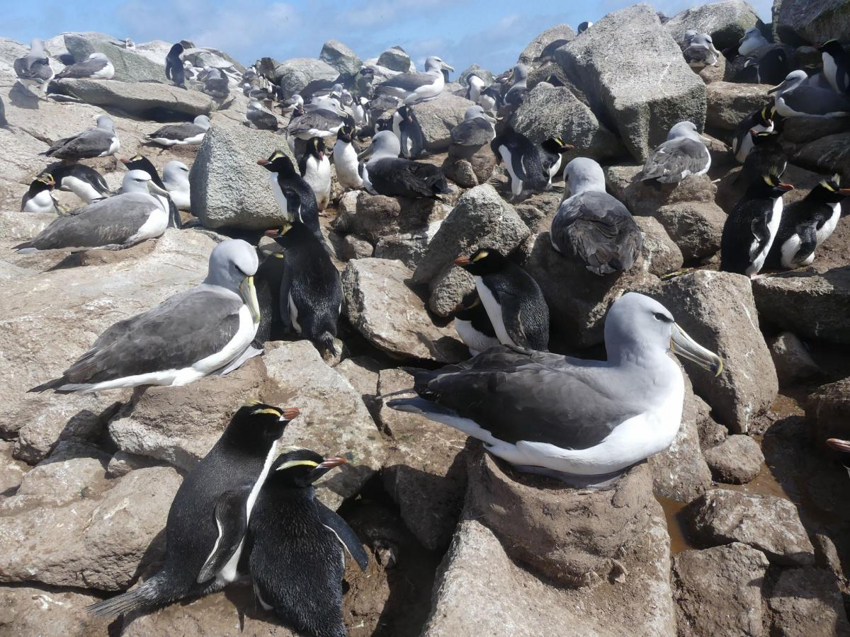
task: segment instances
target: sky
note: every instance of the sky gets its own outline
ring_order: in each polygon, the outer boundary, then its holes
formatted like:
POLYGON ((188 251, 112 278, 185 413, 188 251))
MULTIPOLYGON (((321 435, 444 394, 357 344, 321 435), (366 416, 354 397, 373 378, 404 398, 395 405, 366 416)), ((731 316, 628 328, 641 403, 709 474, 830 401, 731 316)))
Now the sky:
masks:
MULTIPOLYGON (((45 39, 68 31, 101 31, 121 39, 130 37, 137 43, 158 39, 174 42, 187 38, 197 45, 220 48, 247 65, 266 55, 280 61, 295 57, 318 57, 323 43, 331 38, 343 42, 365 60, 396 44, 404 48, 420 68, 427 55, 438 55, 459 72, 473 63, 497 73, 512 67, 522 49, 539 33, 562 22, 575 27, 584 20, 595 21, 607 13, 635 3, 627 0, 426 0, 255 0, 46 0, 31 2, 0 0, 4 19, 0 27, 0 35, 28 43, 34 37, 45 39)), ((658 0, 652 6, 670 16, 686 8, 703 3, 690 0, 658 0)), ((772 0, 756 0, 751 3, 765 22, 769 22, 772 0)))

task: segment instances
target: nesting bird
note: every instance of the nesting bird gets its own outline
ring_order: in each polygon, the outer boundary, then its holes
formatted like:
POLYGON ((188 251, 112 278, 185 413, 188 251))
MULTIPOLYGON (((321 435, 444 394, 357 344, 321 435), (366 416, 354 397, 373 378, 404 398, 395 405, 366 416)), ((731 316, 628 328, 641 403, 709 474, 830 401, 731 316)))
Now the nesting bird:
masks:
POLYGON ((245 120, 254 128, 262 130, 270 130, 274 131, 278 130, 279 124, 276 116, 265 108, 256 100, 252 100, 249 105, 246 113, 245 120))
POLYGON ((491 321, 476 289, 465 296, 461 302, 453 309, 454 325, 460 339, 468 346, 471 356, 476 356, 480 353, 500 344, 491 321))
POLYGON ((401 73, 390 78, 380 84, 375 88, 378 93, 388 94, 403 100, 404 104, 408 105, 434 98, 441 93, 445 85, 445 77, 442 70, 454 71, 454 68, 442 61, 439 57, 431 56, 425 60, 425 73, 401 73))
POLYGON ((143 156, 138 154, 129 160, 123 158, 120 160, 128 170, 140 170, 148 174, 153 182, 164 194, 157 192, 152 194, 159 200, 163 207, 169 210, 170 217, 169 226, 180 229, 183 225, 176 205, 159 174, 157 170, 150 160, 143 156))
POLYGON ((87 204, 109 197, 111 193, 105 179, 97 170, 83 164, 62 164, 56 163, 48 167, 42 175, 49 173, 55 183, 56 189, 72 192, 87 204))
POLYGON ((518 108, 521 105, 528 93, 527 81, 528 79, 528 68, 523 64, 518 64, 513 68, 512 75, 512 84, 504 97, 504 103, 514 108, 518 108))
POLYGON ((772 89, 768 93, 773 94, 776 111, 783 117, 813 116, 820 117, 839 117, 850 116, 850 96, 835 91, 806 84, 807 76, 806 72, 802 70, 797 70, 788 74, 784 81, 772 89))
POLYGON ((31 41, 30 50, 25 56, 15 59, 13 63, 13 67, 16 73, 17 77, 25 83, 37 86, 46 92, 50 80, 54 77, 55 73, 51 66, 49 58, 41 39, 36 38, 31 41))
POLYGON ((231 239, 218 244, 211 253, 207 277, 196 287, 168 298, 157 307, 114 324, 98 337, 93 346, 59 377, 29 390, 36 392, 52 389, 60 393, 98 391, 116 388, 149 385, 182 386, 211 374, 226 374, 261 352, 251 347, 260 318, 253 277, 258 267, 257 251, 244 241, 231 239))
POLYGON ((113 79, 115 72, 114 66, 107 56, 102 53, 96 52, 89 55, 89 57, 84 61, 76 63, 67 67, 54 77, 57 79, 72 78, 113 79))
POLYGON ((702 175, 708 172, 711 165, 711 156, 705 144, 706 139, 698 133, 696 126, 691 122, 686 121, 678 123, 671 128, 668 134, 667 140, 657 147, 649 156, 645 162, 641 181, 655 180, 661 183, 677 183, 691 175, 702 175))
POLYGON ((70 137, 61 139, 53 143, 49 149, 42 154, 66 161, 75 161, 81 159, 114 155, 120 148, 120 142, 115 130, 113 120, 107 115, 102 115, 97 118, 97 124, 95 128, 91 128, 70 137))
POLYGON ((598 163, 588 158, 575 158, 567 165, 564 172, 565 186, 572 195, 562 201, 551 226, 550 238, 553 248, 564 255, 582 261, 588 270, 600 276, 630 269, 638 257, 643 244, 643 235, 627 208, 619 201, 605 191, 604 173, 598 163))
POLYGON ((433 165, 400 158, 400 141, 391 131, 381 131, 373 137, 371 145, 360 154, 361 159, 369 158, 363 177, 368 189, 377 194, 415 198, 434 198, 449 191, 445 176, 440 168, 433 165))
POLYGON ((698 68, 702 68, 706 66, 713 66, 717 64, 719 58, 720 52, 714 47, 712 37, 708 34, 690 30, 686 32, 682 45, 683 54, 686 61, 691 67, 698 68))
POLYGON ((186 123, 166 125, 147 135, 146 141, 168 147, 176 145, 200 145, 211 126, 210 118, 205 115, 199 115, 194 118, 192 123, 186 123))
POLYGON ((183 163, 179 161, 173 160, 166 164, 163 170, 162 179, 165 188, 168 192, 171 199, 178 210, 191 211, 191 199, 189 177, 189 168, 183 163))
POLYGON ((494 127, 495 119, 484 111, 483 106, 475 105, 468 108, 465 112, 463 121, 451 129, 450 136, 452 145, 464 147, 478 148, 485 144, 489 144, 496 136, 494 127))
POLYGON ((750 27, 741 39, 738 46, 738 54, 742 56, 747 56, 764 46, 768 46, 770 43, 763 35, 758 27, 750 27))

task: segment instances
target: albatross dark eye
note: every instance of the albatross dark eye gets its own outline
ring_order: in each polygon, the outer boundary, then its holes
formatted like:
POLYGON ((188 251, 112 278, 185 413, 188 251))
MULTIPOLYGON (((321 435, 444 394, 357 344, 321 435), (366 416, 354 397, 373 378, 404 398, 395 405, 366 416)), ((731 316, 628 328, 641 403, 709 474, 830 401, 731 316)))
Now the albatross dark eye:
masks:
POLYGON ((654 313, 654 318, 659 321, 671 323, 673 322, 673 319, 661 313, 656 312, 658 313, 654 313))

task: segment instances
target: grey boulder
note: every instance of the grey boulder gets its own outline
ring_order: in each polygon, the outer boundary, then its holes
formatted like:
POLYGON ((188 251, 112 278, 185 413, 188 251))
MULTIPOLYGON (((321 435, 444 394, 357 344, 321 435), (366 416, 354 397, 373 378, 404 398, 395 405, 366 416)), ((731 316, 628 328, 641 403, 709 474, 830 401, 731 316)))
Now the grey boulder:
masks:
POLYGON ((381 53, 377 60, 377 64, 393 71, 404 73, 413 70, 413 64, 409 55, 399 46, 393 46, 381 53))
POLYGON ((444 91, 435 98, 417 104, 412 108, 421 127, 426 144, 426 150, 432 152, 442 152, 448 149, 451 143, 450 130, 462 122, 466 111, 473 103, 462 97, 444 91))
POLYGON ((329 40, 323 44, 319 59, 334 68, 340 75, 352 77, 356 75, 363 65, 359 57, 347 46, 343 43, 335 40, 329 40))
POLYGON ((535 37, 523 50, 520 54, 518 59, 518 63, 529 65, 538 58, 546 47, 557 41, 563 40, 567 42, 573 40, 576 36, 575 31, 567 24, 561 24, 552 27, 535 37))
POLYGON ((275 82, 281 87, 284 100, 296 94, 310 94, 320 88, 330 87, 340 75, 339 71, 324 61, 310 58, 295 58, 286 61, 276 66, 273 71, 275 82))
POLYGON ((84 61, 93 53, 102 53, 107 56, 115 68, 114 80, 125 82, 148 82, 152 81, 164 83, 168 81, 165 74, 165 56, 158 64, 146 56, 136 51, 127 49, 117 45, 117 39, 101 34, 79 33, 66 33, 64 37, 65 46, 76 62, 84 61))
POLYGON ((122 110, 139 117, 147 118, 158 111, 162 111, 192 117, 203 114, 208 114, 216 107, 210 97, 198 91, 188 90, 165 84, 94 80, 81 78, 55 80, 51 85, 59 92, 75 97, 88 104, 122 110))
POLYGON ((845 40, 850 32, 850 5, 844 0, 774 0, 773 9, 773 23, 774 31, 782 41, 794 45, 807 44, 818 45, 830 39, 838 39, 845 40))
POLYGON ((736 46, 747 30, 753 27, 763 25, 752 5, 740 0, 725 0, 725 1, 707 4, 687 9, 677 14, 663 25, 677 43, 681 42, 685 31, 692 29, 700 33, 706 33, 710 35, 716 48, 721 50, 736 46))

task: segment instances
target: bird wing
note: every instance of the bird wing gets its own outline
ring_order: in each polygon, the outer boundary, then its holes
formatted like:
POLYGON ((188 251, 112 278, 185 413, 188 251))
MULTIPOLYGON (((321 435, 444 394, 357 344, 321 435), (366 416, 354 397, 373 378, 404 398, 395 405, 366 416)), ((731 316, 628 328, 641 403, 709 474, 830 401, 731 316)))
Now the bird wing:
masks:
POLYGON ((119 322, 107 329, 95 342, 91 349, 69 368, 63 376, 72 384, 87 384, 170 369, 182 369, 221 350, 239 332, 239 311, 244 303, 236 294, 210 286, 201 286, 184 293, 173 296, 151 310, 119 322))
POLYGON ((203 128, 192 123, 179 124, 164 126, 147 136, 150 139, 160 138, 172 140, 182 140, 195 136, 206 131, 203 128))
POLYGON ((643 243, 642 235, 632 216, 622 203, 606 193, 600 192, 585 192, 567 199, 561 204, 552 224, 551 231, 554 242, 563 253, 576 256, 584 262, 588 269, 598 274, 606 274, 619 270, 628 270, 637 258, 643 243))
POLYGON ((428 164, 403 159, 388 158, 370 162, 367 167, 370 180, 373 186, 379 193, 391 196, 410 196, 411 191, 423 197, 432 197, 436 194, 446 192, 448 188, 444 175, 438 167, 428 164))
POLYGON ((248 485, 240 489, 227 491, 221 494, 217 500, 214 509, 214 515, 218 533, 213 549, 202 567, 196 580, 199 585, 212 579, 227 563, 231 559, 242 543, 248 528, 247 502, 253 485, 248 485))
POLYGON ((695 174, 704 169, 707 156, 707 149, 702 143, 688 138, 677 138, 663 143, 650 154, 644 165, 643 180, 654 179, 661 181, 678 181, 688 174, 695 174))
POLYGON ((807 86, 802 86, 781 95, 787 106, 796 112, 814 115, 823 115, 841 112, 850 113, 850 97, 841 94, 834 91, 807 86))
POLYGON ((75 136, 58 141, 47 151, 47 155, 61 158, 82 156, 85 157, 93 157, 107 150, 110 146, 112 142, 113 133, 99 129, 89 129, 75 136))
MULTIPOLYGON (((568 359, 559 355, 500 346, 492 348, 468 361, 433 371, 419 372, 415 377, 416 392, 423 398, 434 403, 437 410, 449 410, 460 417, 471 419, 497 439, 512 443, 522 440, 546 443, 568 449, 585 449, 599 444, 622 422, 642 412, 643 408, 632 402, 634 392, 622 392, 623 388, 602 364, 568 359)), ((390 401, 390 405, 403 406, 404 401, 390 401)))
POLYGON ((64 69, 60 73, 56 75, 56 79, 69 78, 86 78, 103 69, 108 65, 108 60, 99 59, 95 58, 76 63, 64 69))
POLYGON ((342 118, 334 112, 324 109, 317 109, 308 111, 288 124, 287 131, 291 134, 296 134, 306 132, 312 129, 327 131, 343 123, 342 118))
POLYGON ((763 214, 761 214, 752 219, 751 224, 751 229, 752 235, 759 241, 751 245, 749 257, 752 262, 755 256, 762 252, 770 239, 771 235, 769 225, 771 219, 773 215, 773 209, 771 208, 763 214))
POLYGON ((368 556, 357 536, 344 519, 324 505, 321 501, 316 500, 317 509, 321 523, 335 534, 344 548, 357 563, 363 572, 367 570, 369 562, 368 556))
POLYGON ((396 88, 412 92, 423 86, 433 84, 436 79, 434 75, 423 73, 401 73, 380 84, 377 88, 396 88))
POLYGON ((485 120, 480 118, 463 121, 452 129, 450 135, 453 143, 464 146, 479 146, 489 143, 493 138, 495 133, 491 124, 485 120))

